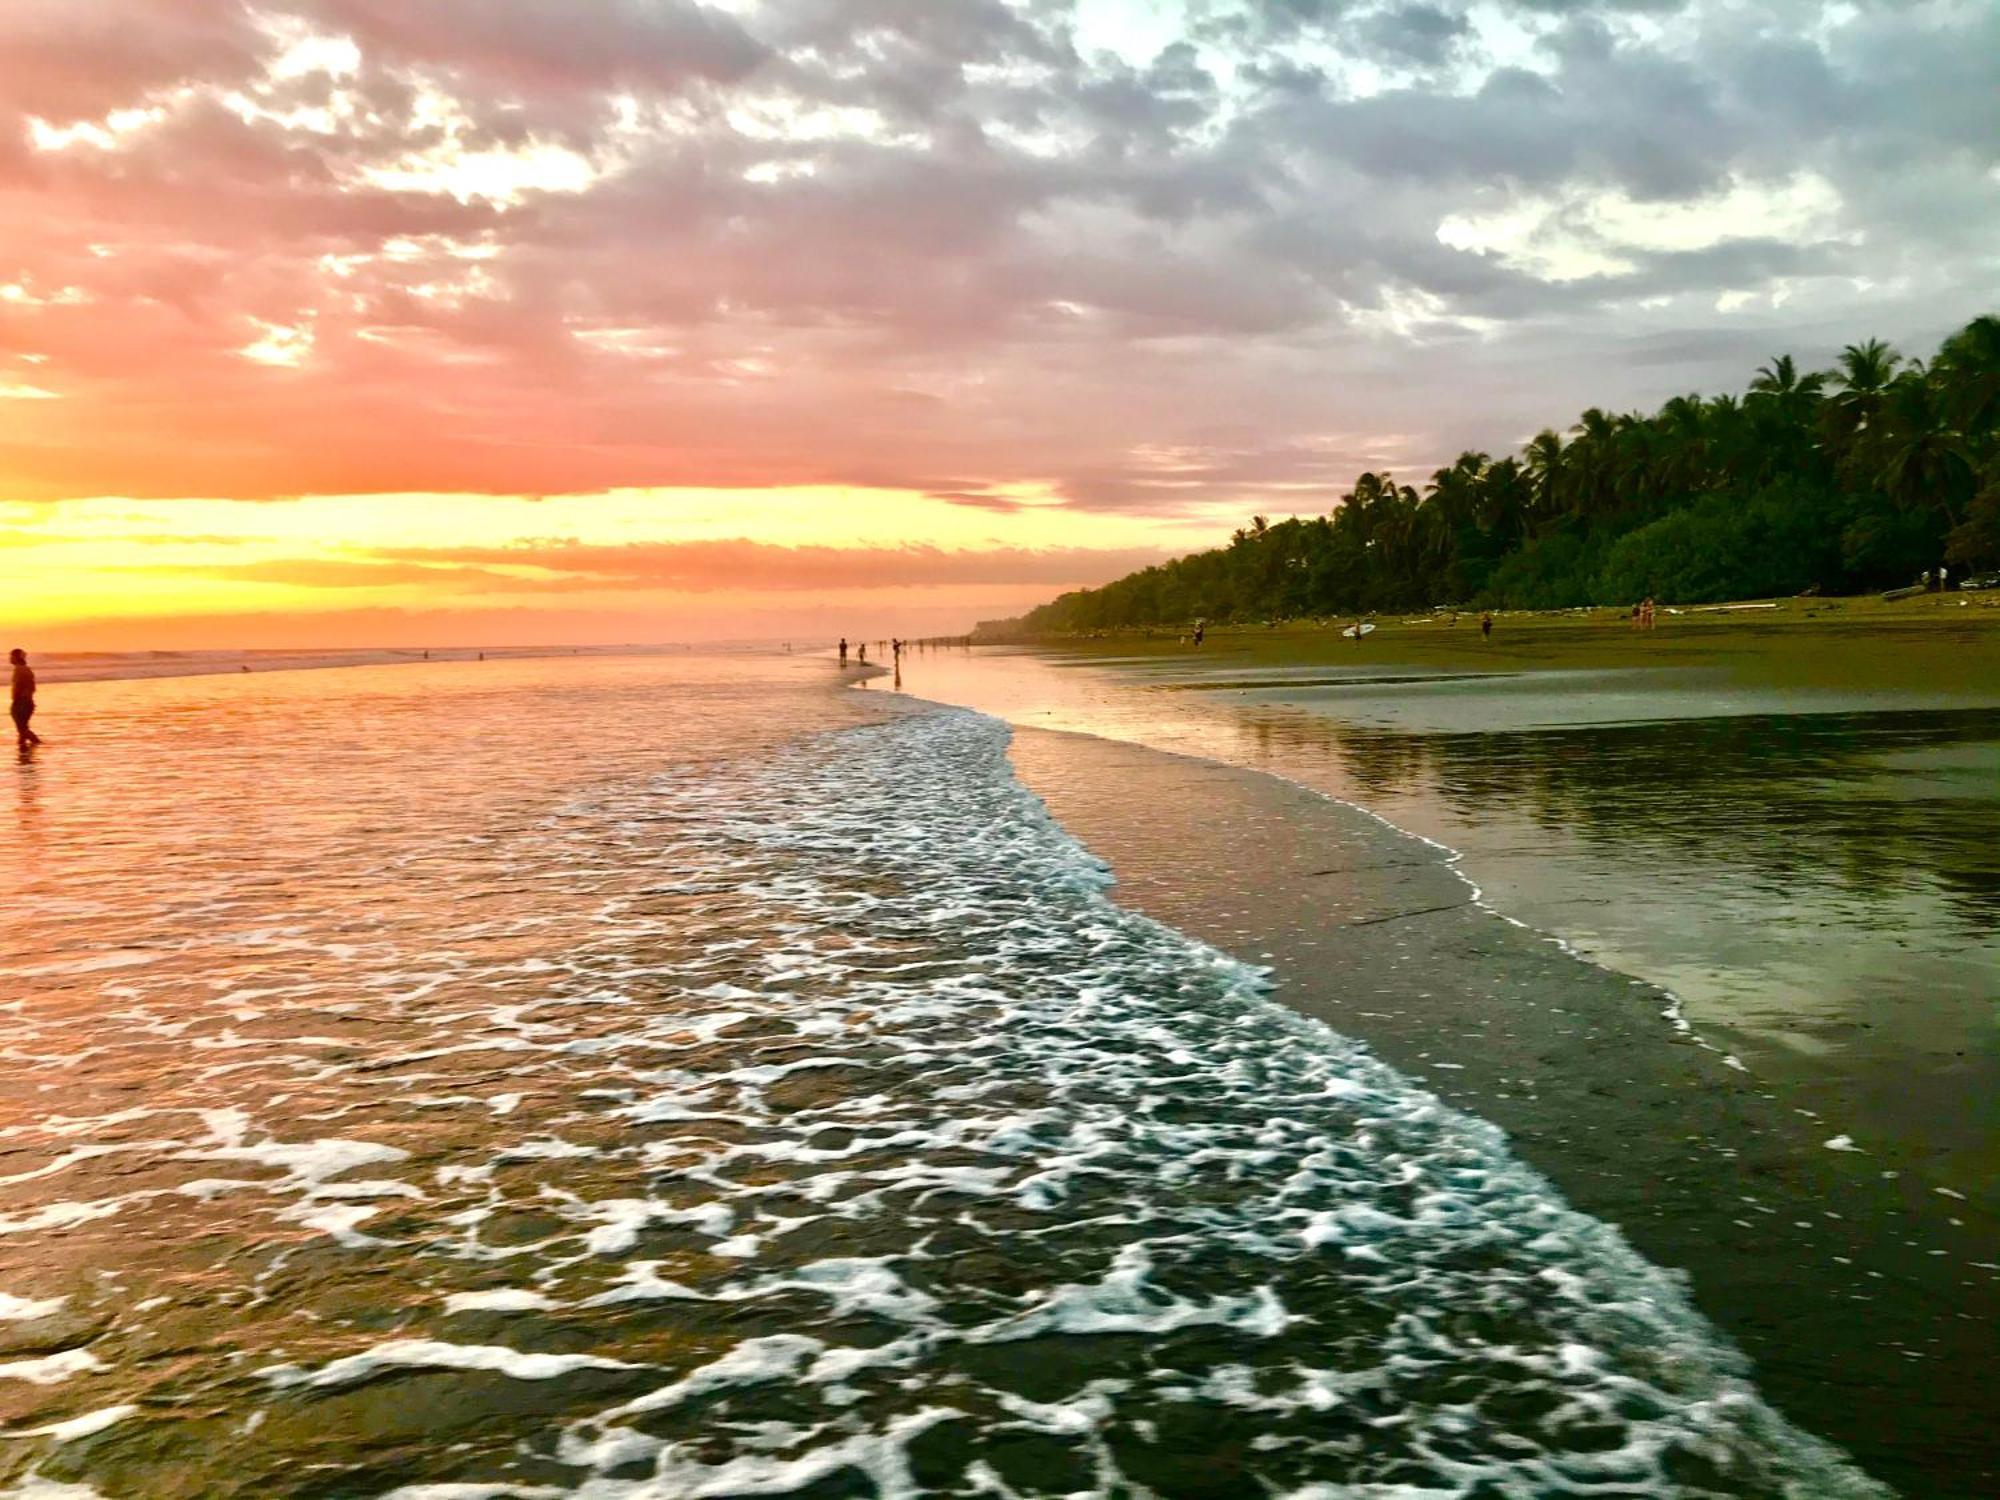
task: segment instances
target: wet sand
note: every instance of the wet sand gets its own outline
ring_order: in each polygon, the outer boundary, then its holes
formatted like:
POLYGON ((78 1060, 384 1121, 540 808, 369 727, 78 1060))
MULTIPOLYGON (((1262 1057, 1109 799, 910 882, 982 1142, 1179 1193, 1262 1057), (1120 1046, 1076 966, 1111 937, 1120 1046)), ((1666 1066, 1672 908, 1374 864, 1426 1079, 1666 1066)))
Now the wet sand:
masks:
POLYGON ((1448 1101, 1505 1127, 1523 1159, 1546 1173, 1578 1208, 1617 1224, 1648 1259, 1688 1273, 1697 1305, 1753 1358, 1760 1387, 1790 1418, 1847 1448, 1862 1465, 1909 1496, 1974 1499, 2000 1493, 2000 1386, 1994 1332, 2000 1313, 2000 1223, 1986 1206, 1941 1199, 1921 1174, 1903 1172, 1880 1154, 1829 1149, 1835 1126, 1662 1017, 1675 1003, 1666 992, 1577 958, 1549 939, 1481 908, 1442 851, 1315 792, 1272 776, 1092 737, 1027 730, 1016 738, 1016 767, 1062 823, 1117 871, 1120 902, 1272 969, 1279 998, 1370 1046, 1448 1101))

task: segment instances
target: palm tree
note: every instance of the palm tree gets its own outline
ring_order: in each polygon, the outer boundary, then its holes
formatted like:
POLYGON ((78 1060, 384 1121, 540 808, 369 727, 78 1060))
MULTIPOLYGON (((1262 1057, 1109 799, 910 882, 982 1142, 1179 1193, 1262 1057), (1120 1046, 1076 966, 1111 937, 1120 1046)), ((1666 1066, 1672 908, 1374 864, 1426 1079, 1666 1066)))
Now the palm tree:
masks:
POLYGON ((1968 434, 1990 434, 2000 427, 2000 315, 1987 314, 1976 318, 1944 344, 1932 369, 1941 371, 1951 387, 1949 403, 1960 430, 1968 434))
POLYGON ((1543 429, 1525 446, 1523 465, 1530 480, 1534 515, 1538 521, 1552 519, 1559 511, 1563 498, 1566 450, 1561 436, 1551 429, 1543 429))
POLYGON ((1566 467, 1570 481, 1568 487, 1569 512, 1586 520, 1603 509, 1611 487, 1614 442, 1617 430, 1612 418, 1597 407, 1586 409, 1571 430, 1578 435, 1568 448, 1566 467))
POLYGON ((1876 423, 1870 431, 1864 454, 1880 489, 1900 506, 1909 509, 1939 509, 1949 524, 1957 524, 1960 508, 1976 486, 1974 464, 1962 436, 1953 423, 1944 383, 1932 380, 1920 362, 1914 362, 1889 387, 1876 423))
POLYGON ((1869 339, 1864 343, 1845 346, 1839 358, 1839 367, 1832 377, 1841 390, 1823 405, 1824 422, 1834 445, 1844 456, 1879 413, 1883 398, 1902 356, 1880 339, 1869 339))
MULTIPOLYGON (((1510 549, 1519 544, 1528 531, 1531 514, 1539 503, 1535 496, 1535 484, 1524 472, 1522 464, 1510 456, 1491 463, 1486 469, 1479 489, 1480 505, 1478 519, 1480 529, 1510 549)), ((1561 440, 1555 439, 1559 451, 1561 440)), ((1540 435, 1554 438, 1553 433, 1540 435)))
POLYGON ((1654 423, 1664 439, 1659 477, 1667 500, 1696 494, 1709 488, 1710 459, 1708 409, 1697 394, 1673 397, 1663 405, 1654 423))
POLYGON ((1818 372, 1801 374, 1789 354, 1780 356, 1758 370, 1745 403, 1745 411, 1751 417, 1759 439, 1759 453, 1753 477, 1760 481, 1810 470, 1816 447, 1812 429, 1826 377, 1818 372))

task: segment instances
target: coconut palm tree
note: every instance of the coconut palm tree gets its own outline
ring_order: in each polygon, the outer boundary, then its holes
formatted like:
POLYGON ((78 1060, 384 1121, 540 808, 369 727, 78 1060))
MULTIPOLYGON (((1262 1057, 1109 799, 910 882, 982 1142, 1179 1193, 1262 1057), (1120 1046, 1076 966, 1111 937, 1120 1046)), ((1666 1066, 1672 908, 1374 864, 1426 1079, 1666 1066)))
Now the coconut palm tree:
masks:
POLYGON ((1889 386, 1876 422, 1870 428, 1863 451, 1879 488, 1903 509, 1936 509, 1951 524, 1957 524, 1962 506, 1976 488, 1973 458, 1953 421, 1945 383, 1932 380, 1920 362, 1914 362, 1889 386))
POLYGON ((1975 319, 1945 343, 1932 367, 1948 381, 1951 390, 1948 400, 1954 418, 1962 433, 1990 435, 2000 426, 2000 315, 1986 314, 1975 319))
POLYGON ((1569 446, 1566 465, 1571 481, 1568 487, 1569 513, 1587 519, 1603 510, 1609 497, 1613 460, 1613 447, 1617 429, 1613 419, 1600 409, 1593 406, 1585 411, 1571 429, 1577 436, 1569 446))
POLYGON ((1832 379, 1839 391, 1824 402, 1822 409, 1823 423, 1838 455, 1845 458, 1881 410, 1884 396, 1903 357, 1880 339, 1870 339, 1863 343, 1844 346, 1832 379))
POLYGON ((1566 449, 1562 437, 1551 429, 1543 429, 1525 446, 1523 464, 1531 485, 1533 516, 1537 523, 1552 519, 1559 513, 1564 502, 1566 449))

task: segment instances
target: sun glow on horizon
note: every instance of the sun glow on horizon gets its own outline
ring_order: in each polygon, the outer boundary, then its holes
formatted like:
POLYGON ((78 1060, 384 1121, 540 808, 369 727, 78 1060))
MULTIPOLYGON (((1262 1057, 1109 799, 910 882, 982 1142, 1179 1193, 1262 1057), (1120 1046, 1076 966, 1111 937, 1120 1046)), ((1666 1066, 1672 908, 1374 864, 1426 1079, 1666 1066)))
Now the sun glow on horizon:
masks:
POLYGON ((294 616, 309 636, 312 616, 380 615, 386 629, 412 611, 431 621, 503 613, 513 640, 538 617, 603 615, 623 638, 636 616, 654 615, 674 628, 736 637, 767 614, 795 618, 804 604, 839 601, 862 612, 869 591, 922 592, 928 610, 985 610, 1021 608, 1068 586, 1101 582, 1151 558, 1208 540, 1214 525, 1080 512, 1061 507, 1035 485, 1016 485, 977 508, 906 491, 835 487, 753 490, 635 490, 553 497, 441 494, 314 496, 268 501, 99 499, 0 503, 0 563, 9 578, 10 619, 18 630, 65 640, 143 639, 163 621, 294 616))

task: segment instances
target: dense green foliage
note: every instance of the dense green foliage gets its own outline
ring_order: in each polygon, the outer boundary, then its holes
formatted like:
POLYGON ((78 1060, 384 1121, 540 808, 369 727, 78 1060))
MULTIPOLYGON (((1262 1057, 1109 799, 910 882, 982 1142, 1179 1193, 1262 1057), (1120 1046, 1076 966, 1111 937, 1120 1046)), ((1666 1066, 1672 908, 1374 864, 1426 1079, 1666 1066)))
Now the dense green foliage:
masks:
POLYGON ((1328 515, 1271 524, 1259 516, 1224 547, 1186 557, 1044 605, 1009 627, 1036 633, 1217 620, 1346 614, 1447 604, 1543 607, 1629 602, 1647 596, 1679 602, 1900 586, 1945 563, 1957 573, 2000 567, 2000 316, 1985 315, 1949 339, 1930 363, 1906 359, 1878 340, 1847 346, 1833 372, 1801 372, 1787 355, 1760 369, 1745 396, 1676 396, 1652 416, 1585 411, 1567 438, 1545 429, 1517 457, 1468 452, 1432 475, 1421 493, 1386 474, 1364 473, 1328 515))

